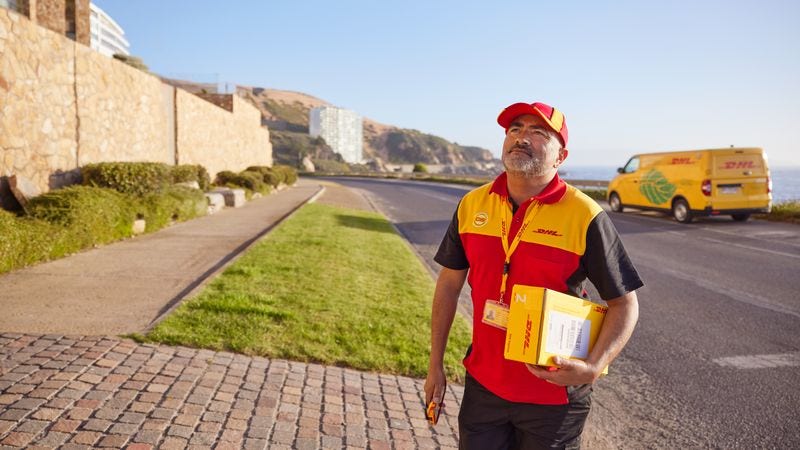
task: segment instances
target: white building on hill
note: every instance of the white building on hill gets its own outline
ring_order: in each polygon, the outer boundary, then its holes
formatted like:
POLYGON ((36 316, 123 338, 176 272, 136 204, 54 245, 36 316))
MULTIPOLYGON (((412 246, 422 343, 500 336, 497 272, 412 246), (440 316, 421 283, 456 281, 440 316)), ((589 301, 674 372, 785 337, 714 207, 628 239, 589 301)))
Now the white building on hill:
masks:
POLYGON ((130 45, 124 35, 124 30, 106 13, 92 2, 90 5, 90 47, 101 53, 110 57, 116 54, 130 55, 130 45))
POLYGON ((322 106, 311 109, 309 120, 309 132, 312 137, 321 136, 333 150, 341 155, 347 163, 361 163, 363 158, 363 139, 362 118, 353 111, 330 106, 322 106))

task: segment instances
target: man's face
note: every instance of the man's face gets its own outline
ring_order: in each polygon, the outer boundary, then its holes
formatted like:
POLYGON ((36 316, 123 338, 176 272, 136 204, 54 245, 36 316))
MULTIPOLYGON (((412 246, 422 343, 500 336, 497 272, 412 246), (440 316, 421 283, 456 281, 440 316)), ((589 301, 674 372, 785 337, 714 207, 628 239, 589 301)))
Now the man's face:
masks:
POLYGON ((551 171, 555 171, 567 154, 561 151, 561 146, 558 139, 542 118, 536 115, 522 115, 513 120, 507 131, 503 146, 502 161, 507 171, 512 174, 533 177, 548 175, 551 171))

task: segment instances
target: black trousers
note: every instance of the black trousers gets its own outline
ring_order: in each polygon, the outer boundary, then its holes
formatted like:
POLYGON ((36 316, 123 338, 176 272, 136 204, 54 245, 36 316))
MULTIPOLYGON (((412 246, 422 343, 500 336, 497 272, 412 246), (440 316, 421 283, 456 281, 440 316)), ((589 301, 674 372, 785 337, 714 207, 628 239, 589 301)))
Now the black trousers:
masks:
POLYGON ((541 405, 510 402, 496 396, 481 385, 467 373, 464 393, 459 414, 459 450, 558 449, 580 449, 580 437, 591 406, 591 386, 588 385, 569 389, 570 403, 565 405, 541 405))

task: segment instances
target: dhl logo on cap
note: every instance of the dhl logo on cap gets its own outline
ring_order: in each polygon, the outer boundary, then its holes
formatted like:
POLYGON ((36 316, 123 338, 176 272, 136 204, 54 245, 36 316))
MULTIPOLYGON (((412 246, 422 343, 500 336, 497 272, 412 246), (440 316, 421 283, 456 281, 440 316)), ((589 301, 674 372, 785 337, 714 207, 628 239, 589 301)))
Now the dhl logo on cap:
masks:
POLYGON ((568 139, 568 131, 564 115, 560 111, 555 108, 540 102, 530 104, 526 103, 515 103, 505 108, 500 114, 497 119, 498 124, 507 130, 516 117, 527 114, 537 115, 544 119, 548 126, 560 136, 562 145, 566 147, 568 139))

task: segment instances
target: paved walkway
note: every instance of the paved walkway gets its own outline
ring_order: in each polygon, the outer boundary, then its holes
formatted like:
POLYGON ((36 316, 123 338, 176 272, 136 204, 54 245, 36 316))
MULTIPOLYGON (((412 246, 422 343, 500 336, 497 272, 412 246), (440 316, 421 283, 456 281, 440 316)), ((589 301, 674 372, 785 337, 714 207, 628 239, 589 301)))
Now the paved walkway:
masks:
POLYGON ((303 180, 296 186, 248 203, 241 208, 227 208, 215 214, 175 225, 160 231, 76 254, 69 257, 6 274, 0 276, 0 291, 3 312, 0 316, 0 331, 104 335, 117 335, 143 331, 183 298, 207 281, 283 218, 321 190, 321 184, 303 180))
MULTIPOLYGON (((422 380, 360 372, 348 369, 169 346, 141 345, 112 335, 143 330, 185 296, 192 293, 274 225, 320 190, 320 183, 303 181, 296 187, 250 203, 245 207, 180 224, 158 233, 114 244, 0 277, 0 448, 128 448, 132 449, 233 448, 388 448, 456 448, 456 417, 462 392, 459 386, 449 386, 445 402, 449 406, 436 428, 429 427, 423 417, 422 380), (218 252, 209 250, 224 245, 218 252)), ((327 184, 321 202, 367 208, 364 199, 338 186, 327 184)))

